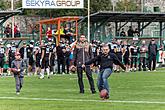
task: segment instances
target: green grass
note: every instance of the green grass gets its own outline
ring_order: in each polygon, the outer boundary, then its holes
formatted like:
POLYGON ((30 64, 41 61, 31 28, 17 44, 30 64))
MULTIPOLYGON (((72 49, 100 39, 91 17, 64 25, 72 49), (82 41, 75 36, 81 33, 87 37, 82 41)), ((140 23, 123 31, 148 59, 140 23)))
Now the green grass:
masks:
MULTIPOLYGON (((77 83, 77 75, 58 75, 54 76, 50 79, 44 78, 46 79, 41 80, 36 77, 24 77, 24 86, 19 96, 15 94, 15 82, 13 77, 2 77, 0 80, 0 110, 101 110, 158 110, 165 110, 165 93, 164 95, 165 89, 165 70, 161 70, 158 72, 139 72, 133 73, 116 73, 111 75, 109 79, 109 83, 111 87, 111 98, 107 101, 101 101, 99 97, 99 93, 95 94, 94 95, 90 93, 88 82, 84 76, 85 88, 85 94, 79 94, 79 91, 77 83), (154 103, 150 104, 145 102, 164 102, 162 103, 154 103), (134 101, 145 101, 143 102, 135 103, 134 101), (35 101, 34 98, 38 98, 35 101), (122 102, 116 102, 120 100, 122 102)), ((94 75, 95 81, 96 84, 96 75, 94 75)))

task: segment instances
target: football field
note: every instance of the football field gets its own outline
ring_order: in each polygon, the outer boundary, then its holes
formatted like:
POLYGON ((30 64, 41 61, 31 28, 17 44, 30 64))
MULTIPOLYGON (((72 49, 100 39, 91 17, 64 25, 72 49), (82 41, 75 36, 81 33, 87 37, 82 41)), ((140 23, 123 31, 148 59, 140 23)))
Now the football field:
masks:
MULTIPOLYGON (((77 83, 77 75, 55 75, 50 78, 52 79, 38 79, 38 77, 24 77, 24 85, 20 95, 16 95, 15 90, 15 81, 13 77, 4 77, 0 78, 0 110, 165 110, 165 70, 160 70, 155 72, 143 72, 121 73, 114 73, 110 76, 109 81, 111 88, 111 95, 109 100, 104 101, 99 98, 98 89, 96 94, 91 94, 89 88, 88 82, 85 75, 84 79, 85 85, 85 94, 79 94, 79 91, 77 83)), ((94 74, 95 82, 96 86, 96 80, 97 76, 94 74)))

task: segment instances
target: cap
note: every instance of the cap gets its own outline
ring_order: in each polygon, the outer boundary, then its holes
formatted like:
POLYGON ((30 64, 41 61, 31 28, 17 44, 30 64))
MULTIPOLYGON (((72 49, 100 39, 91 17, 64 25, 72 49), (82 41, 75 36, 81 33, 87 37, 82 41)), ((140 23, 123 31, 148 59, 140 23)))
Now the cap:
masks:
POLYGON ((16 56, 20 55, 20 53, 18 52, 16 52, 15 55, 16 56))

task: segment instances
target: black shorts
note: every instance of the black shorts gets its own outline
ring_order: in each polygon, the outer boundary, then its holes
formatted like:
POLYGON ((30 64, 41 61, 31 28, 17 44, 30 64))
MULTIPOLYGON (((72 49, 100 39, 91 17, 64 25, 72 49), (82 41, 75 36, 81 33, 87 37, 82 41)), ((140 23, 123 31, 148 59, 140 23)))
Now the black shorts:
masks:
POLYGON ((44 58, 42 62, 41 69, 48 68, 49 66, 49 58, 44 58))
POLYGON ((29 60, 29 65, 32 66, 33 66, 34 62, 33 57, 30 57, 29 60))
POLYGON ((124 64, 126 65, 130 65, 129 57, 124 57, 123 61, 124 59, 124 64))
POLYGON ((36 63, 36 67, 41 67, 40 60, 37 60, 36 63))
POLYGON ((4 64, 4 59, 2 58, 0 58, 0 68, 3 68, 4 64))
POLYGON ((122 63, 122 55, 117 55, 117 56, 120 62, 121 61, 122 63))

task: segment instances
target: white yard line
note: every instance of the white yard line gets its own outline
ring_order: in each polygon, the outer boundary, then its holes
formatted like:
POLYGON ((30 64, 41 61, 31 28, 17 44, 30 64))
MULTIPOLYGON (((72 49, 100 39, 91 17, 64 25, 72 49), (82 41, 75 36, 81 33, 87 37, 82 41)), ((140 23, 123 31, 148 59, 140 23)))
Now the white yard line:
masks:
POLYGON ((26 100, 41 101, 57 101, 72 102, 95 102, 110 103, 122 103, 137 104, 165 104, 165 102, 153 101, 134 101, 120 100, 92 100, 78 99, 65 99, 51 98, 34 98, 20 97, 0 97, 0 99, 9 100, 26 100))

